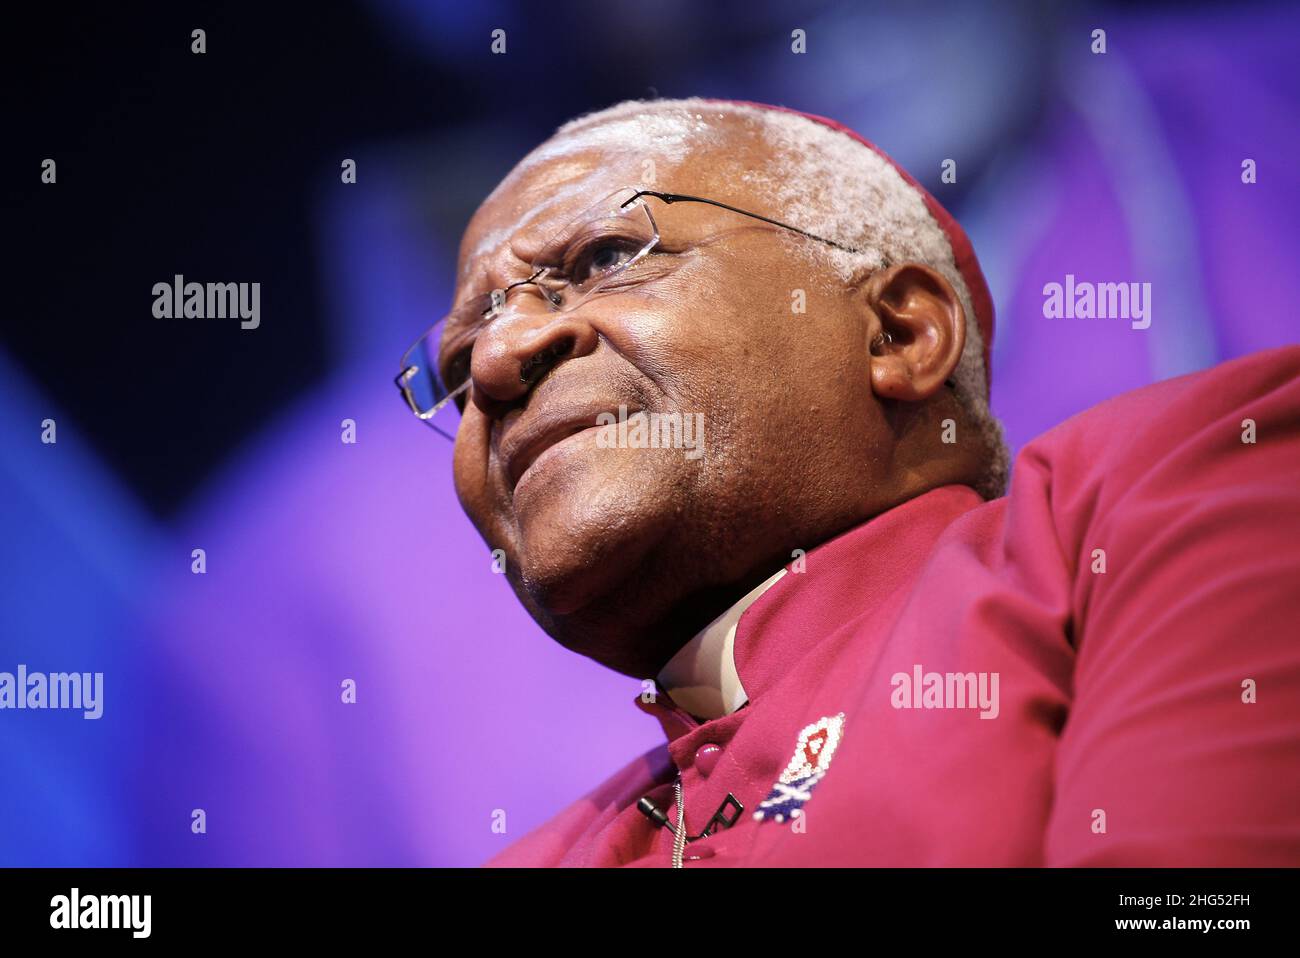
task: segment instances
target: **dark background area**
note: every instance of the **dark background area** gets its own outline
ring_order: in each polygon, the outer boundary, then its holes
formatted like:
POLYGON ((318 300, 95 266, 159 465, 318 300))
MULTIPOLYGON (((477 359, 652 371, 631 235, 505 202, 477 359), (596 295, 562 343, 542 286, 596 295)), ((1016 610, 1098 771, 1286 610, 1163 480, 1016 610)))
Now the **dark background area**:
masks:
POLYGON ((136 4, 28 5, 24 31, 14 31, 11 92, 25 88, 6 158, 23 167, 4 176, 12 227, 23 223, 16 268, 17 310, 3 324, 3 343, 68 410, 102 455, 156 512, 167 515, 274 408, 319 381, 332 361, 313 243, 313 190, 338 177, 338 161, 362 142, 459 123, 492 105, 494 84, 476 85, 391 43, 358 4, 207 6, 136 4), (150 312, 149 288, 178 273, 202 282, 262 278, 262 307, 287 318, 259 329, 255 351, 236 324, 193 322, 161 330, 150 312), (29 169, 35 154, 57 158, 59 188, 45 190, 29 169), (210 54, 191 54, 190 30, 204 27, 210 54))
MULTIPOLYGON (((437 227, 454 236, 486 190, 510 165, 508 150, 474 148, 473 126, 494 146, 505 136, 524 149, 569 117, 627 98, 693 94, 719 82, 782 89, 764 61, 789 54, 787 22, 814 24, 855 4, 662 3, 326 3, 309 5, 133 3, 24 5, 9 23, 5 71, 10 112, 4 202, 14 243, 8 261, 18 288, 0 342, 66 409, 97 450, 159 516, 168 516, 276 407, 313 386, 335 362, 313 242, 316 193, 337 182, 339 161, 367 144, 457 132, 440 150, 456 171, 448 190, 429 205, 437 227), (202 282, 261 279, 263 308, 282 318, 259 331, 256 351, 232 324, 178 323, 163 332, 150 314, 148 289, 178 273, 202 282), (48 156, 58 161, 58 189, 44 189, 31 165, 48 156), (508 28, 509 56, 490 56, 488 36, 496 23, 508 28), (206 29, 208 53, 191 54, 190 30, 206 29), (482 192, 467 189, 464 159, 482 178, 482 192)), ((1055 19, 1047 7, 990 5, 990 21, 1021 29, 1055 19)), ((885 23, 907 6, 874 5, 885 23)), ((1027 82, 1019 94, 1032 101, 1042 88, 1027 82)), ((1033 120, 1027 107, 1004 135, 1033 120)), ((881 50, 865 47, 862 60, 880 59, 881 50)))

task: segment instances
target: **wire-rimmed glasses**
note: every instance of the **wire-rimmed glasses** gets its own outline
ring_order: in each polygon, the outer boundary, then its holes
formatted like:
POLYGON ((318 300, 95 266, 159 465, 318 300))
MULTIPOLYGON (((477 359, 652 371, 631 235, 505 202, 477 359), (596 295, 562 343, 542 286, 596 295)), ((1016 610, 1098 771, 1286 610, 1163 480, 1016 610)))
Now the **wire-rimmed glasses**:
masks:
POLYGON ((568 223, 543 244, 525 279, 466 300, 421 336, 404 355, 396 383, 413 413, 447 438, 453 439, 469 385, 469 359, 475 336, 496 317, 514 290, 530 286, 553 311, 569 311, 602 290, 632 285, 630 272, 659 243, 660 233, 654 217, 636 188, 626 188, 607 195, 568 223))
POLYGON ((501 312, 511 291, 530 286, 553 311, 570 311, 595 294, 634 287, 645 273, 636 268, 660 243, 660 229, 645 199, 653 198, 667 204, 686 202, 707 204, 765 222, 850 253, 857 250, 774 219, 715 200, 689 195, 626 187, 605 196, 559 230, 541 247, 526 278, 464 301, 422 335, 403 356, 395 382, 413 413, 445 438, 454 440, 470 383, 470 355, 476 335, 501 312))

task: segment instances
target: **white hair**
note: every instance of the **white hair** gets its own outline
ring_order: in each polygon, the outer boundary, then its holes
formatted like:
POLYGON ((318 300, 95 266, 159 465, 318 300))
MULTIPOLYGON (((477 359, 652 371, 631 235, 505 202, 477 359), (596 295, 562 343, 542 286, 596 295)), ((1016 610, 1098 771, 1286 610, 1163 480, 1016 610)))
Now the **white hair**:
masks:
POLYGON ((540 151, 601 145, 642 151, 649 147, 676 162, 701 145, 725 146, 725 131, 711 121, 729 116, 742 118, 774 155, 764 169, 734 169, 736 178, 771 195, 784 221, 857 250, 852 253, 823 244, 797 241, 792 246, 825 266, 842 281, 889 264, 919 262, 939 271, 954 289, 964 312, 965 345, 953 375, 956 395, 985 450, 985 466, 975 488, 987 499, 1004 494, 1009 466, 1009 455, 1000 424, 990 410, 982 340, 969 290, 956 265, 950 241, 919 194, 887 159, 848 134, 796 113, 747 105, 694 98, 671 100, 627 101, 571 121, 556 131, 566 143, 540 147, 525 162, 540 162, 540 151))

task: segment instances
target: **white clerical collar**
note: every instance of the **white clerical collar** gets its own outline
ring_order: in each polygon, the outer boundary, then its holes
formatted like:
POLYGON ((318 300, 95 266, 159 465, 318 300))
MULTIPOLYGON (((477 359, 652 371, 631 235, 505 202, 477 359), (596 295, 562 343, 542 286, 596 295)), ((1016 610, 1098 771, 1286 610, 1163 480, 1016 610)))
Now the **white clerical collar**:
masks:
POLYGON ((734 660, 734 644, 738 623, 743 613, 787 572, 782 568, 751 591, 707 626, 676 653, 659 674, 657 681, 678 706, 697 718, 712 719, 733 713, 749 700, 741 683, 734 660))

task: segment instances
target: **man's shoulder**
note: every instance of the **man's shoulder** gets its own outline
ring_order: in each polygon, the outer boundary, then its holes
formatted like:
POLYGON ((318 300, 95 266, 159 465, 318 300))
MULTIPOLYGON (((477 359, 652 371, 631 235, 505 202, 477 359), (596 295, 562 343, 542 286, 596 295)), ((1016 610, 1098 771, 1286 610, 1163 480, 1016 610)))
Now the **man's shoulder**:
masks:
MULTIPOLYGON (((1200 371, 1162 381, 1114 397, 1070 418, 1026 445, 1017 459, 1017 468, 1051 472, 1054 485, 1121 485, 1165 466, 1185 467, 1203 463, 1206 458, 1270 442, 1296 447, 1300 439, 1293 425, 1300 416, 1300 346, 1288 346, 1252 354, 1200 371)), ((1248 474, 1255 467, 1243 461, 1234 464, 1248 474)))

